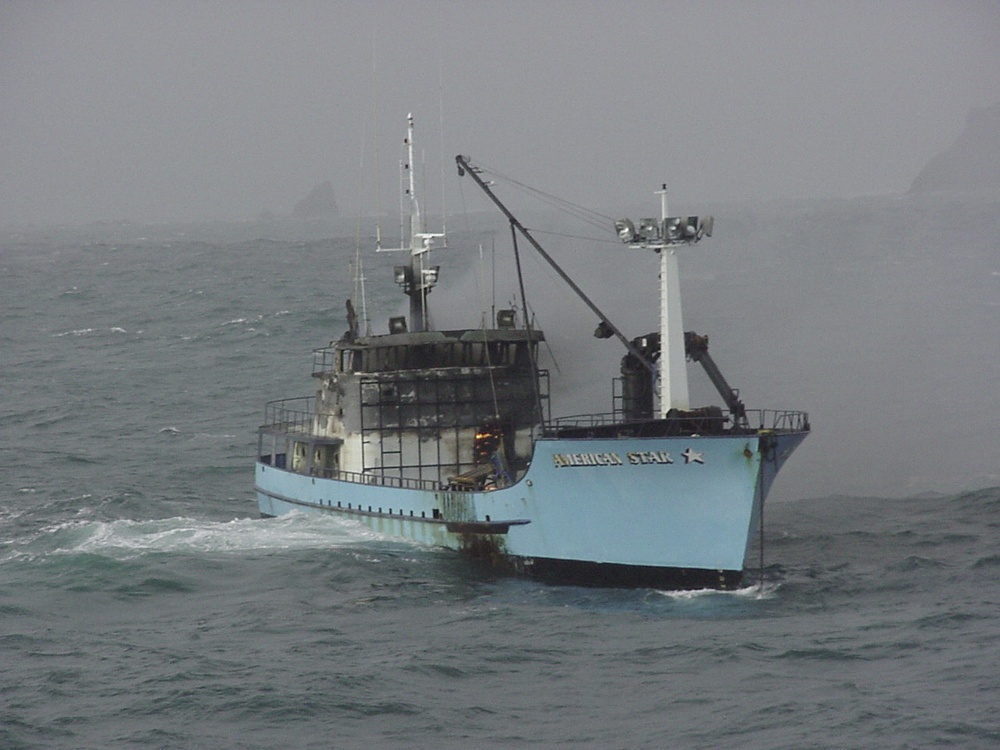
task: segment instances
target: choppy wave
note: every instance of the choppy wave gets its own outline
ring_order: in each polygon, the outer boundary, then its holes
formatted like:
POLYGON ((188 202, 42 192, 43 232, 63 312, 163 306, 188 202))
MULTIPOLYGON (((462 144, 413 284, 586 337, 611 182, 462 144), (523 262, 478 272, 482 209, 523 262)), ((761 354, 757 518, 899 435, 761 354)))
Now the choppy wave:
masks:
POLYGON ((73 554, 96 554, 119 559, 127 559, 152 554, 167 553, 180 555, 233 554, 311 549, 329 549, 362 544, 381 539, 379 535, 349 520, 313 518, 298 513, 275 519, 238 519, 222 522, 183 517, 143 521, 127 520, 102 521, 75 519, 41 529, 30 539, 21 541, 5 555, 7 559, 35 559, 43 556, 73 554))
MULTIPOLYGON (((919 268, 901 255, 884 268, 885 248, 842 247, 843 205, 812 224, 791 210, 734 251, 690 257, 692 289, 711 299, 730 341, 721 357, 750 367, 743 377, 765 404, 814 409, 816 432, 790 462, 775 488, 786 496, 767 507, 762 589, 756 552, 741 590, 681 592, 554 587, 499 575, 452 553, 391 541, 346 520, 303 516, 258 520, 252 487, 254 435, 264 401, 311 391, 310 350, 345 331, 343 300, 354 292, 344 259, 354 258, 355 238, 307 243, 166 237, 84 246, 65 233, 60 245, 10 248, 3 260, 13 271, 0 312, 5 363, 0 526, 0 694, 0 747, 215 748, 437 747, 717 748, 998 746, 995 576, 999 570, 1000 488, 917 496, 922 490, 995 484, 994 392, 982 389, 998 358, 990 311, 996 296, 992 227, 969 249, 945 241, 961 236, 970 219, 933 212, 856 217, 860 237, 902 233, 935 250, 919 268), (857 330, 878 355, 863 390, 843 380, 841 363, 859 355, 857 330), (910 373, 932 361, 944 363, 954 398, 937 399, 943 368, 901 385, 896 360, 910 373), (850 266, 835 294, 812 294, 824 266, 850 266), (775 369, 774 342, 795 356, 796 368, 775 369), (799 238, 803 232, 820 244, 804 265, 799 238), (881 319, 868 313, 878 300, 892 315, 881 319), (887 497, 833 497, 844 492, 884 493, 887 497), (813 317, 784 314, 814 305, 813 317), (932 299, 937 282, 948 307, 932 299)), ((399 304, 388 256, 368 287, 372 320, 382 320, 399 304)), ((602 343, 592 368, 617 372, 619 355, 602 343)), ((436 311, 448 313, 445 282, 436 311)))
POLYGON ((114 325, 107 328, 83 328, 67 330, 52 334, 53 338, 78 337, 87 337, 95 335, 108 334, 114 335, 131 334, 138 336, 145 332, 142 330, 130 330, 118 325, 114 325))
POLYGON ((780 582, 765 581, 762 585, 758 584, 748 585, 729 591, 722 591, 710 589, 675 591, 658 591, 657 594, 676 601, 693 601, 706 598, 723 597, 733 597, 754 600, 772 599, 776 597, 781 586, 780 582))

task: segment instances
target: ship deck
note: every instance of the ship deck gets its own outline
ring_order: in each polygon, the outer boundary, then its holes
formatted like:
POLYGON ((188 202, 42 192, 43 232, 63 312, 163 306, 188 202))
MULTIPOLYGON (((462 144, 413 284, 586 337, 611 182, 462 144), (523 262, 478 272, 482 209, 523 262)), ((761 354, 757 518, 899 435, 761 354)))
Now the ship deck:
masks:
MULTIPOLYGON (((800 411, 782 410, 745 410, 743 419, 736 423, 727 411, 713 407, 657 419, 623 420, 620 413, 600 413, 576 415, 552 419, 538 431, 539 439, 572 440, 597 440, 634 438, 647 439, 684 436, 693 438, 744 435, 806 433, 810 430, 808 414, 800 411)), ((289 471, 287 453, 278 447, 287 444, 284 439, 304 441, 314 445, 341 441, 337 438, 313 434, 315 399, 311 397, 297 397, 268 403, 266 412, 267 422, 258 429, 258 463, 289 471)), ((310 465, 305 472, 312 476, 351 483, 403 489, 431 491, 475 491, 460 486, 427 479, 408 477, 390 471, 372 472, 355 472, 310 465)))

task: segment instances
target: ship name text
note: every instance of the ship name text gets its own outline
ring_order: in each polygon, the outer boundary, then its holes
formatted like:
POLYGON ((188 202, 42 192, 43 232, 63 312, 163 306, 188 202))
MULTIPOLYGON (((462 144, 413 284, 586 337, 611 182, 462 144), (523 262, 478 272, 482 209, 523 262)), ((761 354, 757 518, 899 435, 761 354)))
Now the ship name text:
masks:
POLYGON ((629 461, 632 465, 657 463, 658 464, 670 464, 674 463, 669 452, 663 451, 643 451, 641 452, 629 452, 627 455, 629 461))
MULTIPOLYGON (((670 452, 664 451, 636 451, 626 453, 624 461, 619 453, 613 452, 587 453, 554 453, 552 457, 555 468, 573 467, 604 467, 630 465, 675 464, 670 452)), ((681 453, 685 464, 697 463, 704 464, 704 454, 688 448, 681 453)))
POLYGON ((559 453, 553 454, 553 463, 556 468, 579 466, 622 466, 623 462, 619 454, 611 452, 606 452, 602 453, 573 453, 563 454, 559 453))

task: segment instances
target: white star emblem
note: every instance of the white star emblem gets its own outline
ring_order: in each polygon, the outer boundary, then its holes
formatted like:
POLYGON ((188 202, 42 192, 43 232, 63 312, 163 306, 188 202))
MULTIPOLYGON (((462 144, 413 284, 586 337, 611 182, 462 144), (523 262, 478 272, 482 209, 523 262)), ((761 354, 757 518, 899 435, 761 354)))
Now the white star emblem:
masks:
POLYGON ((685 458, 685 464, 696 463, 704 464, 703 452, 694 451, 689 447, 683 451, 681 455, 685 458))

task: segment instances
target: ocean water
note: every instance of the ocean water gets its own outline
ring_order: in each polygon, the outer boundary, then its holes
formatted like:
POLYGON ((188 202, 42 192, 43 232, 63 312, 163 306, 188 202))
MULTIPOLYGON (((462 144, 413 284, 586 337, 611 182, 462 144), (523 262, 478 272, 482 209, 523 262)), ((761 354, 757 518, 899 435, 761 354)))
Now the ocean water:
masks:
MULTIPOLYGON (((886 201, 874 207, 844 202, 764 208, 785 221, 781 232, 743 206, 729 224, 743 239, 722 241, 725 219, 717 217, 718 252, 682 260, 686 307, 750 406, 809 409, 815 432, 791 462, 767 508, 763 579, 751 569, 745 590, 729 593, 554 587, 496 575, 449 552, 382 538, 346 521, 293 516, 260 520, 251 488, 255 432, 268 399, 309 394, 310 350, 341 335, 356 243, 351 225, 101 226, 4 232, 0 256, 0 748, 479 748, 660 748, 986 748, 1000 746, 1000 459, 996 429, 1000 368, 996 331, 1000 285, 996 205, 971 201, 938 215, 927 205, 886 201), (896 242, 893 226, 913 241, 896 242)), ((369 258, 369 303, 375 325, 401 308, 384 276, 397 257, 369 258)), ((432 301, 448 315, 462 294, 448 291, 446 271, 432 301)), ((458 250, 454 242, 455 279, 485 278, 458 250)), ((559 374, 573 377, 572 358, 550 334, 559 374)), ((479 228, 464 237, 475 247, 493 230, 479 228)), ((644 293, 641 261, 634 286, 644 293)), ((472 282, 471 298, 488 296, 472 282)))

